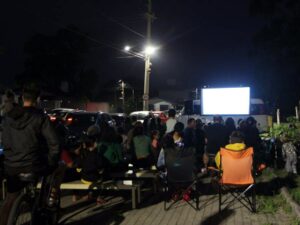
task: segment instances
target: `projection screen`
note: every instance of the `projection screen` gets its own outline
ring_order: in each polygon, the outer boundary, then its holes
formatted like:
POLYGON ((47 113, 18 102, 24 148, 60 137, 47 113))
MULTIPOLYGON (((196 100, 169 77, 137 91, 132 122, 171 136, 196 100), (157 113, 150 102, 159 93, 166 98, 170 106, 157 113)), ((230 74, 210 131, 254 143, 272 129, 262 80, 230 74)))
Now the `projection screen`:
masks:
POLYGON ((250 108, 250 87, 238 87, 236 88, 208 88, 202 89, 201 102, 202 115, 248 115, 250 108))

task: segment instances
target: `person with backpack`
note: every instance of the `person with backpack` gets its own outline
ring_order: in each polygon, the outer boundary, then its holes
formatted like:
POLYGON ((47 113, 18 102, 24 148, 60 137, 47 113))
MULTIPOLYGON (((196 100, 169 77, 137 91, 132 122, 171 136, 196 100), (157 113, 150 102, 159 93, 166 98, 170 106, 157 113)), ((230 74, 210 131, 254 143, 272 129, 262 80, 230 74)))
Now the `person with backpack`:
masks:
POLYGON ((107 127, 103 132, 99 143, 98 144, 98 149, 100 156, 101 154, 104 169, 106 170, 105 173, 108 174, 111 172, 123 171, 126 170, 126 166, 124 161, 123 158, 122 146, 120 142, 118 140, 117 134, 114 129, 113 127, 107 127))

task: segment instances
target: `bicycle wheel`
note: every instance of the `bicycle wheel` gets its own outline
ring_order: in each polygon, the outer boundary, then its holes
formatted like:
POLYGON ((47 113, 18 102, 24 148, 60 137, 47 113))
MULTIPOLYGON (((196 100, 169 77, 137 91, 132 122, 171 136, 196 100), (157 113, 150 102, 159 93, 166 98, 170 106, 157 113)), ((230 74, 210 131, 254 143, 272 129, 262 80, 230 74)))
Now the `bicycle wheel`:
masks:
POLYGON ((32 216, 32 206, 31 199, 26 195, 27 194, 21 193, 16 200, 13 205, 9 215, 8 222, 7 224, 10 225, 29 225, 31 224, 32 216))

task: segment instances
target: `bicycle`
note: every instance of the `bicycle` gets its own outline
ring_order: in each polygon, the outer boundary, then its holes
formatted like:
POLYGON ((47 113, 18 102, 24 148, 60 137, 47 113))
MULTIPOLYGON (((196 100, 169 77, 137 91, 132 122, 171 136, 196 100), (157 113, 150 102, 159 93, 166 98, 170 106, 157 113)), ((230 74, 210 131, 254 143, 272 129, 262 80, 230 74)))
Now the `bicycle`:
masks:
POLYGON ((27 184, 23 191, 19 195, 15 201, 9 214, 8 225, 54 225, 58 224, 59 214, 59 206, 51 208, 47 207, 46 202, 49 192, 49 186, 46 181, 47 177, 42 176, 40 184, 40 188, 37 187, 37 179, 35 175, 30 173, 25 174, 20 174, 19 176, 20 180, 27 183, 27 184))

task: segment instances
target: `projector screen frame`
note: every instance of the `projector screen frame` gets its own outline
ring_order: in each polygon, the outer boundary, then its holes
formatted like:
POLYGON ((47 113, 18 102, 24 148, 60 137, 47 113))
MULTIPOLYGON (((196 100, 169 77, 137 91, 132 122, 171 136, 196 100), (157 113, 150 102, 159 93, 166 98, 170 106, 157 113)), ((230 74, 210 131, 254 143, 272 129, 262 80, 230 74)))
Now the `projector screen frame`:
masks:
POLYGON ((201 109, 201 115, 204 116, 218 116, 216 115, 221 116, 245 116, 250 115, 251 99, 251 88, 249 87, 214 87, 212 88, 201 88, 201 103, 200 101, 201 109), (242 114, 243 113, 237 114, 204 114, 203 111, 203 105, 204 107, 203 101, 204 103, 203 98, 203 90, 208 89, 236 89, 234 88, 238 89, 245 88, 249 88, 249 100, 248 113, 242 114))

